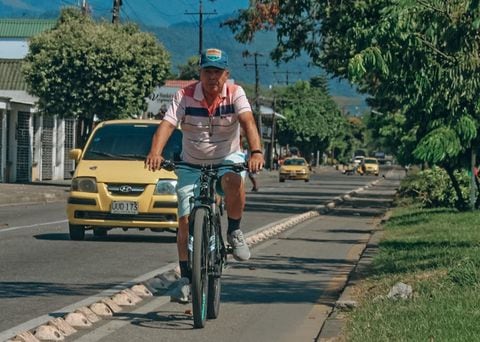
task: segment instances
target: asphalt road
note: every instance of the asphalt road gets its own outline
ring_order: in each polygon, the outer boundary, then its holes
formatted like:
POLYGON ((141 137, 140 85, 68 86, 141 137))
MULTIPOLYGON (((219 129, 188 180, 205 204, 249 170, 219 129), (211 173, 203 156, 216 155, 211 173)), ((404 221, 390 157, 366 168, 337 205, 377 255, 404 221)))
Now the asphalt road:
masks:
MULTIPOLYGON (((64 202, 56 202, 19 206, 0 206, 0 339, 17 328, 28 328, 44 315, 62 310, 102 291, 153 272, 163 266, 176 262, 174 235, 170 233, 132 232, 112 231, 106 239, 87 237, 87 241, 70 241, 68 237, 64 202)), ((367 239, 374 223, 372 218, 381 214, 388 205, 387 197, 392 195, 392 188, 389 184, 383 189, 377 185, 376 193, 364 194, 334 210, 331 215, 307 221, 254 248, 251 263, 234 265, 227 272, 224 280, 222 316, 210 325, 227 324, 221 333, 224 339, 238 340, 252 327, 251 320, 255 317, 255 336, 259 336, 262 327, 275 327, 275 314, 292 324, 281 323, 282 329, 266 329, 278 335, 274 340, 287 339, 288 332, 301 331, 317 334, 329 304, 317 306, 328 295, 338 294, 338 282, 344 279, 353 265, 358 242, 367 239), (306 311, 319 310, 312 319, 306 311)), ((311 183, 288 181, 279 185, 274 174, 261 178, 261 192, 248 194, 246 214, 242 222, 243 229, 247 232, 313 209, 349 191, 379 179, 374 177, 346 176, 332 169, 326 169, 313 176, 311 183)), ((162 340, 179 339, 179 331, 185 334, 184 339, 198 338, 203 333, 208 339, 208 328, 197 334, 192 334, 190 318, 184 312, 184 307, 165 302, 165 296, 160 294, 134 310, 146 311, 138 316, 148 321, 140 324, 132 312, 101 323, 109 333, 97 329, 76 335, 75 340, 85 334, 86 340, 121 341, 116 332, 127 340, 142 340, 138 333, 147 340, 157 338, 160 329, 162 340), (114 332, 109 324, 120 325, 114 332), (156 328, 137 331, 131 328, 156 328)))

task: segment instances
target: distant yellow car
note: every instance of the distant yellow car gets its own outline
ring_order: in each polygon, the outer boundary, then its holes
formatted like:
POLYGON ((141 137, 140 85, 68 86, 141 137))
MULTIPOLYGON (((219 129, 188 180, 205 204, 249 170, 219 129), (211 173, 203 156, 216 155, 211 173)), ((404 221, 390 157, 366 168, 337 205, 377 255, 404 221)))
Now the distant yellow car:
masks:
POLYGON ((303 180, 308 183, 310 179, 310 167, 308 163, 304 158, 300 157, 290 157, 285 159, 279 170, 279 181, 284 183, 286 179, 293 180, 303 180))
MULTIPOLYGON (((113 228, 132 229, 149 229, 153 231, 176 230, 178 227, 176 185, 177 181, 174 173, 162 169, 154 172, 150 171, 145 167, 144 162, 151 146, 152 137, 160 121, 130 119, 132 120, 115 120, 102 122, 96 126, 83 149, 70 150, 70 157, 76 161, 76 167, 67 204, 67 214, 70 238, 74 240, 84 240, 86 230, 93 230, 93 236, 106 236, 108 231, 113 228)), ((168 142, 163 154, 166 159, 175 159, 180 155, 182 135, 180 130, 175 130, 168 142)))
POLYGON ((379 163, 377 158, 370 157, 366 157, 362 162, 361 166, 365 174, 373 174, 376 176, 380 175, 379 174, 379 163))

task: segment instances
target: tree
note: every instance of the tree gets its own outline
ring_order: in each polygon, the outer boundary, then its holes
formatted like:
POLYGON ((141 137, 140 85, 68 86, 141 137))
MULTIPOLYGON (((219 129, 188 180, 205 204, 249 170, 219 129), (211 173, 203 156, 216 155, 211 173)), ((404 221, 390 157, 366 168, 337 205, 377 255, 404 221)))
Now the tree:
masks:
POLYGON ((255 31, 276 28, 278 36, 277 48, 271 53, 275 60, 286 60, 297 57, 303 49, 308 52, 314 64, 323 66, 328 72, 356 83, 361 91, 371 94, 370 105, 396 120, 397 129, 391 125, 383 132, 396 136, 391 142, 400 142, 396 153, 404 153, 401 157, 404 161, 418 160, 442 166, 447 171, 458 196, 457 209, 467 208, 455 175, 455 169, 466 167, 478 146, 478 130, 480 115, 480 103, 478 99, 480 84, 477 77, 480 67, 479 57, 480 53, 478 30, 480 26, 480 8, 478 0, 457 0, 453 1, 435 0, 359 0, 355 1, 333 0, 326 1, 294 0, 277 1, 257 0, 246 11, 241 11, 238 17, 228 23, 237 34, 237 38, 244 41, 251 39, 255 31))
POLYGON ((323 92, 327 95, 329 95, 328 79, 327 78, 325 75, 318 75, 320 76, 313 77, 310 79, 310 83, 312 87, 320 89, 323 92))
POLYGON ((197 56, 192 56, 187 60, 187 64, 183 65, 178 65, 179 72, 178 79, 181 80, 198 80, 199 78, 199 57, 197 56))
POLYGON ((279 129, 277 137, 280 144, 285 145, 292 144, 299 148, 306 156, 316 152, 318 150, 325 151, 344 125, 345 121, 336 105, 329 95, 321 88, 312 87, 309 82, 303 81, 299 81, 294 85, 282 88, 276 90, 276 110, 280 111, 287 119, 278 121, 279 129))
POLYGON ((91 128, 95 117, 101 120, 119 118, 136 117, 145 110, 145 97, 151 94, 153 88, 164 80, 170 68, 169 56, 167 52, 152 35, 142 32, 135 25, 113 25, 109 23, 95 23, 91 18, 84 16, 77 9, 65 9, 62 13, 56 27, 33 38, 30 45, 30 51, 25 59, 24 72, 30 93, 39 97, 39 109, 46 114, 78 119, 85 129, 81 131, 78 144, 82 147, 91 128))

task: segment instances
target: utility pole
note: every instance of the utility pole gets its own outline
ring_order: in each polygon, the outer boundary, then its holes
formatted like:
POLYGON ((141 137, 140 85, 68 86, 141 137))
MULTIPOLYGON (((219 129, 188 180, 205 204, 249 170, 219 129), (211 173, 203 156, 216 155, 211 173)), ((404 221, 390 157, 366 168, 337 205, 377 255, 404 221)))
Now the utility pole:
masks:
POLYGON ((257 125, 258 133, 263 141, 263 136, 262 131, 263 133, 262 120, 262 114, 260 109, 259 96, 258 88, 260 83, 260 77, 258 73, 258 66, 269 66, 265 63, 261 64, 258 63, 258 57, 263 55, 257 52, 251 53, 247 50, 242 52, 243 57, 248 57, 253 56, 254 63, 244 63, 243 65, 246 67, 252 65, 255 67, 255 101, 254 99, 255 108, 254 112, 257 116, 257 125))
POLYGON ((81 11, 84 16, 88 15, 90 11, 89 8, 87 1, 88 0, 82 0, 81 11))
POLYGON ((203 12, 202 0, 199 0, 199 11, 190 13, 189 12, 185 12, 185 14, 194 15, 199 15, 199 43, 198 52, 199 56, 201 55, 203 48, 203 17, 204 15, 217 14, 216 9, 212 12, 203 12))
POLYGON ((117 24, 119 23, 120 15, 120 8, 122 5, 122 0, 113 0, 112 18, 112 22, 113 24, 117 24))
POLYGON ((295 74, 299 75, 302 73, 300 72, 296 72, 288 71, 289 70, 280 72, 274 72, 274 74, 286 74, 286 84, 288 87, 289 83, 289 74, 295 74))
POLYGON ((274 152, 276 151, 275 146, 275 137, 276 133, 275 129, 276 117, 276 99, 275 94, 274 94, 272 106, 272 111, 273 111, 272 115, 271 134, 271 140, 269 154, 269 165, 271 170, 273 170, 274 164, 273 162, 274 158, 274 152))
POLYGON ((257 124, 260 137, 262 138, 262 120, 259 102, 259 69, 258 71, 259 66, 267 66, 269 65, 265 63, 263 64, 259 64, 258 62, 258 58, 259 56, 263 56, 262 54, 257 52, 251 53, 247 50, 246 50, 242 53, 243 57, 248 57, 253 55, 254 59, 254 63, 253 64, 249 63, 244 63, 245 67, 253 65, 255 69, 255 97, 254 101, 255 107, 255 112, 257 116, 257 124))

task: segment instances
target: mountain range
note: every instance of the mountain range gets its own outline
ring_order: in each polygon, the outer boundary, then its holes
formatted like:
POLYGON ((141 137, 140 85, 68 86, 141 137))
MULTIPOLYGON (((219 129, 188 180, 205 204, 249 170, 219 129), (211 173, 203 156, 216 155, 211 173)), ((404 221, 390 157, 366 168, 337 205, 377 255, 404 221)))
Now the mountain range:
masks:
MULTIPOLYGON (((254 41, 248 45, 239 43, 235 40, 231 31, 225 27, 220 27, 220 23, 233 16, 237 10, 248 6, 248 0, 220 0, 216 1, 186 0, 177 0, 174 7, 171 2, 150 0, 122 0, 120 15, 121 21, 134 21, 144 30, 153 33, 171 54, 173 71, 177 70, 178 65, 186 64, 188 58, 198 54, 199 46, 199 4, 202 3, 203 19, 203 47, 218 47, 226 51, 229 56, 232 79, 252 85, 255 81, 254 59, 242 57, 244 51, 261 54, 257 58, 260 86, 264 87, 291 84, 298 80, 306 80, 325 73, 322 69, 311 65, 308 56, 303 55, 295 60, 277 66, 269 57, 269 52, 274 48, 276 40, 275 32, 264 32, 257 34, 254 41)), ((84 0, 0 0, 0 18, 57 18, 61 8, 65 6, 78 6, 84 0)), ((359 94, 346 82, 331 78, 329 82, 330 93, 344 110, 356 115, 366 110, 365 97, 359 94)), ((111 20, 112 0, 91 0, 87 2, 93 16, 106 20, 111 20)))

